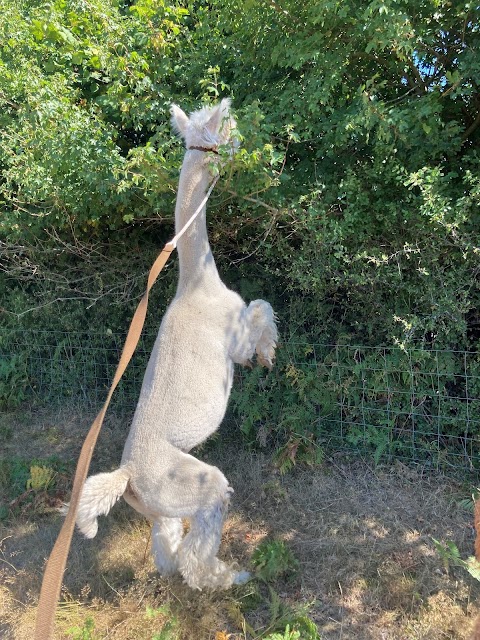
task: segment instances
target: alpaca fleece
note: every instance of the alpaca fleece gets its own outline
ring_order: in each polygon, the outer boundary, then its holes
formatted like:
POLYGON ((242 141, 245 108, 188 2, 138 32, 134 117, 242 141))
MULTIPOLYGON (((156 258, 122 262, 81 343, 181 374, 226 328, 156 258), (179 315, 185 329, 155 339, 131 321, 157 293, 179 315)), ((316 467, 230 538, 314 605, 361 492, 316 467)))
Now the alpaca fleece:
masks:
MULTIPOLYGON (((178 571, 191 588, 227 588, 248 579, 249 575, 217 559, 224 516, 233 490, 220 470, 193 457, 188 452, 216 431, 224 417, 232 384, 234 364, 248 365, 255 354, 258 364, 273 367, 277 337, 274 312, 268 302, 256 299, 247 306, 238 294, 228 289, 219 276, 207 235, 205 206, 178 243, 179 276, 176 294, 163 319, 149 360, 135 413, 118 470, 89 477, 83 489, 77 519, 78 528, 89 538, 97 533, 97 517, 107 513, 120 497, 153 522, 152 551, 157 569, 164 576, 178 571), (189 532, 184 536, 182 518, 190 522, 189 532)), ((177 105, 172 107, 172 125, 185 141, 187 148, 181 170, 175 212, 176 231, 180 230, 200 204, 206 193, 211 177, 210 166, 222 158, 204 151, 228 143, 233 153, 237 146, 233 133, 235 122, 229 113, 229 100, 224 100, 214 108, 204 108, 187 116, 177 105)))

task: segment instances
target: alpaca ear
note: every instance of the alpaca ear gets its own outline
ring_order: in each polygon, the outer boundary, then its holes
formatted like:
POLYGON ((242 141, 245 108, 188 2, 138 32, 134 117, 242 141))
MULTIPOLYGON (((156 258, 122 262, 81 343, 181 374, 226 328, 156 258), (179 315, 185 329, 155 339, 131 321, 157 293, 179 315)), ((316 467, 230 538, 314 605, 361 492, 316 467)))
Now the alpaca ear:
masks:
POLYGON ((172 104, 170 112, 172 116, 171 120, 173 129, 183 137, 185 137, 186 130, 189 123, 189 119, 188 117, 181 108, 174 104, 172 104))
POLYGON ((231 102, 229 98, 224 98, 214 110, 210 118, 205 126, 210 133, 214 134, 218 133, 222 119, 228 116, 228 110, 231 102))

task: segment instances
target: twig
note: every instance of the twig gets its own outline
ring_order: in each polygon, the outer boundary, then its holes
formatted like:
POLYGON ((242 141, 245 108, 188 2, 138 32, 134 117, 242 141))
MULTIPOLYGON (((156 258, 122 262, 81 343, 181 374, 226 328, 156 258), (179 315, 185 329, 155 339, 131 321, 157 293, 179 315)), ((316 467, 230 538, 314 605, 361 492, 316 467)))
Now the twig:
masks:
POLYGON ((20 109, 20 105, 17 104, 8 99, 3 92, 0 92, 0 99, 1 99, 7 104, 11 107, 15 109, 15 110, 19 110, 20 109))
POLYGON ((274 207, 259 199, 248 196, 242 195, 232 190, 227 190, 227 193, 235 197, 246 200, 255 204, 262 206, 268 210, 272 213, 277 214, 280 210, 274 207))
POLYGON ((474 121, 463 134, 462 139, 463 143, 464 143, 480 124, 480 112, 479 112, 476 117, 474 121))

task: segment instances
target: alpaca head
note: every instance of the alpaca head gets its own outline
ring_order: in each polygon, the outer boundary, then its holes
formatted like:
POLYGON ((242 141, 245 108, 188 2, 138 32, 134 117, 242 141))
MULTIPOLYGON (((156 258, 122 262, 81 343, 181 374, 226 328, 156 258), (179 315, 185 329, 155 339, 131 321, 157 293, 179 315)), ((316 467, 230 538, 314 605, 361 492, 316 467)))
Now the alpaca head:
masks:
POLYGON ((236 127, 236 123, 234 119, 229 113, 230 100, 227 98, 222 100, 219 104, 213 107, 205 107, 192 113, 188 116, 176 105, 172 105, 171 110, 173 127, 181 136, 185 141, 187 149, 192 146, 196 146, 208 148, 215 148, 221 145, 230 145, 233 153, 238 146, 238 141, 233 136, 233 131, 236 127))

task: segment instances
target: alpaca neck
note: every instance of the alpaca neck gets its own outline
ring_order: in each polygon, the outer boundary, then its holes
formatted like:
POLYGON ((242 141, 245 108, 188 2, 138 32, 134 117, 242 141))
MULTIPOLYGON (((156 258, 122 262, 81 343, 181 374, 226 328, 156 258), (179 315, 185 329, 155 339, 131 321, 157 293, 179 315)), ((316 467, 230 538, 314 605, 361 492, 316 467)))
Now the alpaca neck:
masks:
MULTIPOLYGON (((208 239, 206 221, 206 206, 204 205, 192 224, 178 242, 177 248, 179 257, 180 275, 179 273, 178 293, 189 287, 197 285, 202 280, 206 278, 218 278, 218 273, 208 239)), ((206 194, 211 179, 204 153, 200 151, 187 151, 180 174, 175 213, 175 226, 176 234, 185 225, 198 208, 206 194)))

